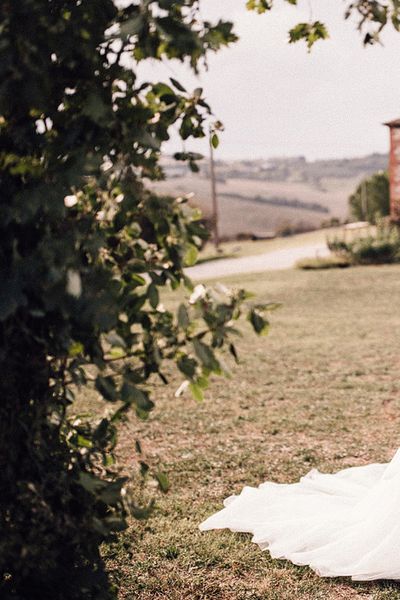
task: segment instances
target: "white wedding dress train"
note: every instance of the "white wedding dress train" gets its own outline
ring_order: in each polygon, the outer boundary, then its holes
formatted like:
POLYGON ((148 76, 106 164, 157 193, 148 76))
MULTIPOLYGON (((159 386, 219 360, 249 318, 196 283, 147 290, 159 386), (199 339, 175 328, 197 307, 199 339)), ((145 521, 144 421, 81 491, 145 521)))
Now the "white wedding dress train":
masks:
POLYGON ((203 530, 228 528, 233 531, 253 533, 252 540, 263 549, 267 549, 273 558, 285 558, 298 565, 308 565, 322 577, 350 576, 354 580, 400 579, 400 448, 390 463, 348 468, 333 474, 323 474, 313 469, 297 483, 289 484, 263 483, 257 488, 245 487, 239 495, 227 498, 224 503, 225 508, 211 516, 199 526, 203 530))

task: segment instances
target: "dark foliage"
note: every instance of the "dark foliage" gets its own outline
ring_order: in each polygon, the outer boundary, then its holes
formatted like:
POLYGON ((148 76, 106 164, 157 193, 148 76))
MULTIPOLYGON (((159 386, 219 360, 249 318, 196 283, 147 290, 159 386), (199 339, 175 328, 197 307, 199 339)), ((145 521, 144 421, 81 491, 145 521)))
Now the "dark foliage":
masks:
MULTIPOLYGON (((1 276, 0 323, 0 597, 26 600, 108 598, 113 595, 100 560, 99 545, 125 527, 127 515, 148 516, 152 506, 138 507, 126 492, 113 458, 118 420, 131 408, 144 419, 153 405, 146 382, 158 375, 164 382, 163 361, 174 361, 199 399, 211 373, 224 372, 216 352, 228 343, 245 296, 243 291, 220 294, 198 287, 188 305, 181 305, 176 315, 166 309, 160 303, 160 289, 185 285, 190 292, 193 287, 182 271, 185 264, 192 264, 206 234, 197 214, 182 201, 156 197, 145 190, 143 181, 163 176, 158 164, 160 147, 171 125, 177 125, 182 138, 204 136, 203 125, 211 113, 200 89, 188 94, 177 81, 137 84, 134 69, 122 66, 151 57, 187 60, 195 70, 207 53, 235 40, 230 23, 211 24, 200 20, 196 0, 133 2, 119 10, 111 0, 21 0, 0 3, 1 38, 0 43, 0 254, 1 276), (98 421, 68 417, 75 390, 93 387, 110 407, 106 417, 98 421)), ((266 327, 261 307, 252 307, 249 315, 255 329, 261 333, 266 327)), ((162 491, 169 486, 164 474, 154 473, 162 491)), ((198 156, 189 153, 185 158, 194 169, 198 156)), ((231 340, 227 347, 237 356, 231 340)))
POLYGON ((396 263, 400 262, 400 231, 398 226, 387 224, 383 221, 377 225, 376 233, 361 234, 350 240, 342 238, 337 238, 333 239, 328 242, 328 247, 336 256, 341 257, 346 260, 351 264, 367 265, 372 264, 381 264, 396 263))

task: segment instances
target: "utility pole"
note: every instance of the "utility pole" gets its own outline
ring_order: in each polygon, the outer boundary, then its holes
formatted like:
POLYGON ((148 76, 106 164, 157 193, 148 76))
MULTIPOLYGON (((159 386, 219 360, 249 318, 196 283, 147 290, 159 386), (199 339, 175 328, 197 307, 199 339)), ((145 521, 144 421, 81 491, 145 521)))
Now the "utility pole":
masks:
POLYGON ((219 238, 218 217, 218 207, 216 189, 215 167, 214 164, 214 149, 212 141, 213 132, 210 126, 209 135, 210 159, 210 171, 211 185, 212 207, 213 222, 214 238, 214 242, 217 253, 219 250, 219 246, 220 242, 219 238))

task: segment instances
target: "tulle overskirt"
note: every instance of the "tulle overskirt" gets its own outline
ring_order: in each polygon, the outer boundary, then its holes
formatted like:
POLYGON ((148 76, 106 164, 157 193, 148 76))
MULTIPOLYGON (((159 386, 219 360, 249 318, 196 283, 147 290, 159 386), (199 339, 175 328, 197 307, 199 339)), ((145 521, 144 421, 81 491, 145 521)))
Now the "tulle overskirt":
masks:
POLYGON ((350 576, 355 580, 400 579, 400 448, 390 463, 382 464, 373 464, 345 469, 334 474, 323 474, 314 469, 294 484, 263 483, 257 488, 245 487, 238 496, 231 496, 225 500, 223 509, 210 517, 199 526, 201 530, 228 528, 233 531, 248 532, 253 535, 252 540, 263 549, 267 549, 273 558, 285 558, 298 565, 308 565, 322 577, 350 576))

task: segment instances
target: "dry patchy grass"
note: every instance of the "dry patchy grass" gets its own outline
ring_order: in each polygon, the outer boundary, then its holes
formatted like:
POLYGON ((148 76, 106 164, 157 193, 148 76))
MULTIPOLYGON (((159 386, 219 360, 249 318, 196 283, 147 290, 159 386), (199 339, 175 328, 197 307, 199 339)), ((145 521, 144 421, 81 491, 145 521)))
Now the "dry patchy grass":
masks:
POLYGON ((244 484, 257 485, 265 480, 288 482, 296 480, 313 466, 329 472, 349 466, 390 459, 399 442, 400 418, 400 352, 399 335, 400 267, 361 267, 343 271, 310 272, 290 271, 245 276, 227 281, 256 291, 259 298, 284 302, 284 307, 274 315, 270 337, 258 338, 247 333, 240 344, 241 362, 231 380, 215 380, 204 403, 198 404, 189 398, 174 399, 175 380, 168 387, 156 386, 157 406, 148 423, 139 423, 134 417, 122 427, 119 459, 128 473, 136 468, 137 458, 134 453, 134 439, 142 439, 146 459, 153 464, 160 463, 169 473, 172 487, 165 496, 158 495, 157 510, 148 522, 134 522, 118 543, 106 549, 105 553, 113 578, 120 589, 120 599, 159 600, 292 600, 344 599, 387 600, 400 599, 400 587, 393 582, 353 583, 346 579, 321 579, 308 569, 294 566, 287 562, 274 560, 251 543, 249 535, 226 532, 198 532, 198 523, 220 507, 224 497, 240 491, 244 484))

